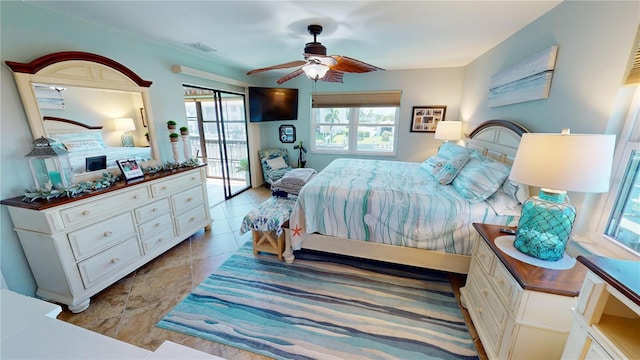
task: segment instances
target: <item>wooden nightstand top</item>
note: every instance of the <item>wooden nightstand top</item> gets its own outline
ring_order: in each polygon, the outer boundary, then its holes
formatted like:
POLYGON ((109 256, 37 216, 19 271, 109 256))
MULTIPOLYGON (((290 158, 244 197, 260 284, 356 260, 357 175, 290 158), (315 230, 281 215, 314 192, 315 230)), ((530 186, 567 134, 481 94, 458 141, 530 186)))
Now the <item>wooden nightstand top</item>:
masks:
POLYGON ((520 285, 523 289, 566 296, 578 296, 587 270, 581 263, 577 262, 573 268, 565 270, 559 270, 547 269, 528 264, 511 257, 499 249, 494 242, 495 238, 505 235, 498 230, 506 226, 474 223, 474 227, 507 269, 520 285))

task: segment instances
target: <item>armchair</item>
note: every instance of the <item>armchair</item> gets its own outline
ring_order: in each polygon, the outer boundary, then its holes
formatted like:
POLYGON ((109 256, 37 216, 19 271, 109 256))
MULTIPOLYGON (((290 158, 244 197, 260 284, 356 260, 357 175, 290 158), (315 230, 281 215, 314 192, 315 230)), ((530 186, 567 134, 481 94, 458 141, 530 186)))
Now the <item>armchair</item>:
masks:
POLYGON ((264 181, 269 184, 272 184, 281 178, 284 174, 293 169, 289 164, 288 150, 284 148, 273 148, 267 149, 259 150, 259 156, 262 168, 264 181))

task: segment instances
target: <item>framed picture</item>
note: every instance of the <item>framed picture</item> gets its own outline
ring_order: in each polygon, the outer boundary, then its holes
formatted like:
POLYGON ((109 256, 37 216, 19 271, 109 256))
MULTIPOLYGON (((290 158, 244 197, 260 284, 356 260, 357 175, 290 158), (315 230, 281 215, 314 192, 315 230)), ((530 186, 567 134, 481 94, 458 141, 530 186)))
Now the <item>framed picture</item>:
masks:
POLYGON ((124 176, 126 181, 139 178, 144 177, 144 174, 141 167, 137 163, 136 159, 124 159, 116 161, 119 168, 124 176))
POLYGON ((437 125, 439 121, 444 121, 445 118, 446 106, 440 105, 434 106, 415 106, 413 107, 410 132, 435 132, 437 125))
POLYGON ((280 141, 283 143, 294 143, 296 140, 296 130, 294 125, 282 125, 279 127, 280 141))

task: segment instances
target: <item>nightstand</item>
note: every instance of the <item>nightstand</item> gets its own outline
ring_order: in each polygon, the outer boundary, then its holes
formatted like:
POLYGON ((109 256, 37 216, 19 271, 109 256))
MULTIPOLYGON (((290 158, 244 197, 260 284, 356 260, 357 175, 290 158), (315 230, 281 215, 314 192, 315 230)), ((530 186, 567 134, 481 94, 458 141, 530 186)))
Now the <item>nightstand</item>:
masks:
POLYGON ((503 226, 473 223, 474 227, 483 239, 475 243, 466 284, 461 290, 462 302, 469 312, 485 350, 490 359, 545 359, 560 358, 564 348, 572 322, 572 313, 571 308, 575 306, 587 269, 578 262, 569 270, 552 270, 530 265, 509 256, 496 246, 495 239, 504 235, 499 230, 503 226))

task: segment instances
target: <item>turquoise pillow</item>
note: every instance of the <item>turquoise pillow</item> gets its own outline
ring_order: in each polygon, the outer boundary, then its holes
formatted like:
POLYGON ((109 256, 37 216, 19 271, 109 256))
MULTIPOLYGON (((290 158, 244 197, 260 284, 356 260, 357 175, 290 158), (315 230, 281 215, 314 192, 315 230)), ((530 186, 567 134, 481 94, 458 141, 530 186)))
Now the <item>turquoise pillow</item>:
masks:
POLYGON ((500 188, 510 173, 510 168, 508 165, 498 162, 473 151, 468 162, 459 172, 451 184, 457 191, 462 196, 474 203, 486 200, 500 188))
POLYGON ((446 185, 450 184, 469 159, 470 150, 466 148, 456 144, 445 142, 440 147, 437 155, 426 160, 426 168, 436 179, 441 185, 446 185))

